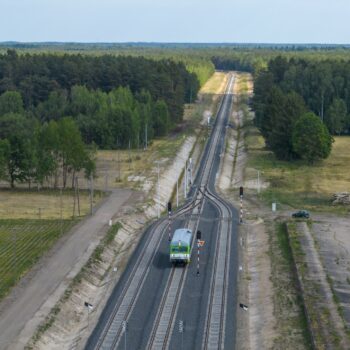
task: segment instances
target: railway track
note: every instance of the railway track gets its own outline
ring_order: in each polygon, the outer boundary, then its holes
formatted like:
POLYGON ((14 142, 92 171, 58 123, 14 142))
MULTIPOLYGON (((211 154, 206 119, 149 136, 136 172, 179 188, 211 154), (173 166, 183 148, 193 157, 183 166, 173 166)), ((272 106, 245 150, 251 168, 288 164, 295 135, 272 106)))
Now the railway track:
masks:
MULTIPOLYGON (((155 321, 147 347, 148 350, 165 349, 168 347, 171 334, 175 321, 178 303, 181 298, 182 291, 188 270, 188 265, 183 268, 172 267, 166 287, 165 291, 162 297, 155 321)), ((192 230, 195 235, 199 224, 201 211, 203 206, 204 195, 200 190, 196 193, 198 201, 198 196, 200 196, 199 200, 201 204, 193 209, 189 219, 184 226, 192 230)), ((192 249, 196 239, 192 239, 192 249)))
MULTIPOLYGON (((215 260, 212 276, 211 290, 207 308, 207 319, 203 341, 203 349, 223 349, 225 322, 225 310, 227 291, 227 283, 229 256, 230 235, 232 223, 229 206, 218 196, 209 189, 209 180, 213 170, 213 160, 218 149, 220 141, 225 135, 225 109, 230 107, 227 101, 227 92, 231 91, 234 77, 231 77, 225 94, 221 102, 212 134, 206 148, 198 175, 197 186, 192 197, 184 206, 174 213, 173 220, 188 216, 187 225, 195 234, 201 217, 201 212, 205 200, 211 201, 218 210, 220 214, 218 237, 216 241, 215 260)), ((123 325, 128 319, 135 305, 147 277, 150 267, 162 240, 166 239, 168 230, 168 220, 164 218, 156 223, 152 229, 149 240, 143 248, 127 279, 123 289, 109 317, 107 322, 93 349, 117 349, 125 330, 123 325)), ((173 267, 170 272, 146 349, 167 349, 174 325, 177 310, 188 268, 181 269, 173 267)))
MULTIPOLYGON (((219 224, 219 233, 216 242, 215 262, 213 272, 208 310, 207 314, 209 318, 205 328, 205 334, 203 343, 204 349, 219 349, 223 348, 223 344, 225 323, 225 308, 226 304, 225 300, 227 292, 227 285, 231 226, 228 222, 222 224, 220 219, 219 224)), ((169 348, 169 339, 175 323, 177 306, 181 296, 181 294, 188 269, 186 268, 180 270, 175 268, 172 269, 166 289, 163 295, 157 315, 147 347, 148 350, 164 350, 169 348)), ((210 175, 213 169, 213 158, 216 152, 219 140, 225 129, 221 127, 216 130, 205 162, 204 171, 201 179, 200 188, 205 188, 199 192, 215 205, 219 211, 223 220, 232 220, 229 208, 222 199, 208 189, 210 175)), ((200 219, 200 209, 195 225, 191 225, 191 220, 188 226, 194 232, 196 232, 200 219)), ((232 79, 227 87, 229 92, 232 87, 232 79)), ((219 123, 226 125, 224 121, 220 120, 219 123)), ((226 103, 223 107, 227 107, 226 103)))
POLYGON ((220 222, 219 234, 216 243, 216 252, 214 266, 210 284, 211 288, 208 301, 206 321, 205 332, 203 339, 202 349, 209 350, 224 349, 225 330, 227 290, 228 282, 228 275, 230 259, 230 252, 232 225, 232 218, 230 212, 230 207, 218 196, 209 192, 207 196, 218 209, 223 218, 220 222))
MULTIPOLYGON (((123 331, 123 322, 127 320, 136 302, 138 296, 147 277, 149 267, 152 263, 162 239, 164 239, 168 231, 168 221, 164 218, 152 231, 151 239, 142 251, 124 287, 121 295, 114 307, 109 319, 94 349, 114 349, 118 344, 123 331)), ((191 202, 185 207, 175 213, 174 217, 175 219, 193 208, 195 201, 191 202)))

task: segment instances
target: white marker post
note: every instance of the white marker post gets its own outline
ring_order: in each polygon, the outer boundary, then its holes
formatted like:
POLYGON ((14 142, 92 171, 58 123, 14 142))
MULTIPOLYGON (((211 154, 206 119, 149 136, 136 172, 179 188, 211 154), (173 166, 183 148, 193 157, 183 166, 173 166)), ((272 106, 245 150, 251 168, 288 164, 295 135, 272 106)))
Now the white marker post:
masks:
POLYGON ((122 329, 124 332, 124 349, 127 350, 127 322, 125 319, 122 323, 122 329))
POLYGON ((201 231, 198 230, 197 233, 197 238, 196 236, 197 240, 197 276, 199 276, 200 272, 199 270, 200 266, 200 245, 201 235, 201 231))
POLYGON ((184 324, 183 320, 180 320, 179 323, 179 332, 181 335, 182 339, 181 343, 182 343, 181 349, 183 350, 184 341, 183 337, 184 329, 184 324))

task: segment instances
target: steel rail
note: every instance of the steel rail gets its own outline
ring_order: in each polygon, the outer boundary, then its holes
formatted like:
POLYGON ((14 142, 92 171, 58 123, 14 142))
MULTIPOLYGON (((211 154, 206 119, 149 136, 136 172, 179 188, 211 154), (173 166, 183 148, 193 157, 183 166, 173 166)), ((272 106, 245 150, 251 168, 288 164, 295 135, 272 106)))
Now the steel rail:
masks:
MULTIPOLYGON (((164 218, 157 222, 151 230, 151 236, 156 236, 152 233, 159 231, 158 235, 159 237, 158 241, 154 242, 150 240, 146 243, 141 252, 129 275, 122 292, 118 299, 97 343, 94 349, 110 349, 114 348, 118 345, 122 331, 122 321, 128 319, 130 314, 133 309, 140 292, 148 274, 150 262, 152 262, 160 245, 161 240, 167 232, 168 226, 167 219, 164 218), (134 288, 134 293, 130 296, 130 288, 138 272, 145 257, 146 253, 148 249, 153 249, 153 254, 147 258, 148 262, 142 269, 147 273, 142 273, 134 288), (112 341, 108 341, 105 345, 107 336, 112 336, 112 341), (128 294, 129 298, 125 306, 123 303, 128 294), (118 313, 122 307, 122 318, 118 313)), ((193 211, 198 205, 197 200, 201 203, 207 190, 210 174, 213 167, 213 163, 211 163, 208 171, 208 162, 213 159, 215 152, 211 151, 216 149, 221 131, 216 129, 221 118, 216 118, 213 130, 215 130, 211 135, 207 142, 206 149, 204 153, 199 171, 199 182, 201 185, 196 188, 194 194, 187 203, 174 213, 173 218, 178 218, 190 212, 193 216, 193 211), (204 192, 201 189, 204 185, 204 192), (213 138, 215 142, 211 142, 213 138)), ((225 105, 227 94, 226 92, 221 100, 217 115, 219 117, 222 113, 222 109, 225 105)), ((166 290, 170 289, 174 268, 168 280, 166 290)), ((226 91, 229 90, 232 83, 232 76, 231 78, 226 91)), ((197 225, 198 226, 200 216, 198 214, 197 225)), ((183 274, 179 282, 183 283, 183 274)), ((178 292, 183 289, 178 287, 178 292)), ((171 319, 170 325, 173 323, 171 319)), ((170 330, 168 333, 169 338, 170 330)))
MULTIPOLYGON (((162 298, 152 330, 150 339, 147 345, 147 350, 156 350, 160 349, 164 350, 168 348, 168 343, 176 316, 176 312, 182 291, 186 273, 188 268, 182 270, 179 276, 175 276, 175 268, 173 268, 170 275, 164 292, 162 298), (169 295, 175 288, 175 294, 169 298, 169 296, 169 295), (166 318, 166 320, 162 320, 162 316, 166 318), (170 298, 171 302, 166 303, 170 298), (174 277, 178 277, 177 281, 174 277)), ((214 162, 212 162, 219 143, 219 139, 225 128, 218 128, 223 121, 221 116, 225 114, 221 110, 226 107, 226 101, 227 95, 225 92, 218 114, 213 140, 210 144, 204 166, 202 168, 201 179, 199 189, 200 194, 212 201, 222 215, 223 212, 220 206, 210 198, 211 194, 215 199, 219 198, 218 196, 212 195, 208 187, 210 176, 213 170, 214 162), (208 165, 209 160, 210 161, 209 168, 208 165), (203 186, 204 191, 201 190, 203 186)), ((231 87, 232 87, 233 77, 231 77, 226 91, 230 91, 231 87)), ((221 223, 217 240, 217 246, 220 243, 221 223)), ((198 227, 200 219, 200 215, 198 215, 196 226, 198 227)), ((211 305, 213 303, 214 298, 211 298, 211 305)), ((215 266, 215 275, 218 269, 215 266)), ((216 261, 219 255, 217 252, 216 257, 216 261)), ((210 307, 211 313, 214 308, 210 307)), ((225 274, 227 269, 225 264, 225 274)), ((223 309, 226 305, 221 305, 223 309)), ((214 251, 218 252, 218 248, 214 251)))

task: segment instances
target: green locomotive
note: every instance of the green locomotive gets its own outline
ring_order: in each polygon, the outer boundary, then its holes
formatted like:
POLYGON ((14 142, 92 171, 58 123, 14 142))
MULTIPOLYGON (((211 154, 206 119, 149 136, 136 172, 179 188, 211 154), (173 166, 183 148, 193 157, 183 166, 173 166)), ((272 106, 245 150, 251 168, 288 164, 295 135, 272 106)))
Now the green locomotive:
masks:
POLYGON ((170 262, 174 264, 180 263, 185 264, 190 262, 192 246, 192 230, 185 228, 175 230, 173 237, 170 244, 170 262))

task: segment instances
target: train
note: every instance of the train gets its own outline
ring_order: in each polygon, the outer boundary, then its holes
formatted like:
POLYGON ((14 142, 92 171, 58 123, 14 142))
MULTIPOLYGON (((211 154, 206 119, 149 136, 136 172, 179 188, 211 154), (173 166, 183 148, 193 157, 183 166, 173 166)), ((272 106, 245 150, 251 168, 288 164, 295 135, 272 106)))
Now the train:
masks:
POLYGON ((170 245, 170 262, 173 264, 188 264, 191 258, 192 242, 192 231, 187 228, 176 229, 173 235, 170 245))

